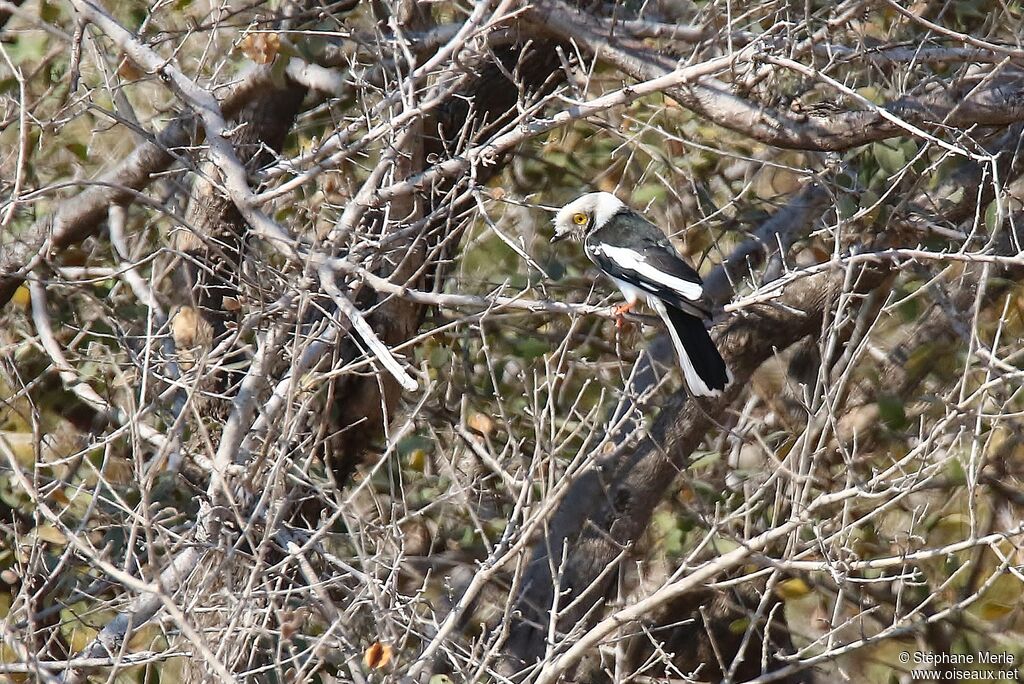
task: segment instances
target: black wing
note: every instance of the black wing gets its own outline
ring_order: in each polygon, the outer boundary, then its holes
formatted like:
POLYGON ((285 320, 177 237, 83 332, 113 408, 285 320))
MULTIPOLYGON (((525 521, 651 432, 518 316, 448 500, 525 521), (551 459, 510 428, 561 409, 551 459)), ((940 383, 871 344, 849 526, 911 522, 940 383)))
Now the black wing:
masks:
POLYGON ((659 229, 635 213, 625 212, 617 215, 586 237, 585 246, 588 256, 603 270, 611 276, 628 283, 665 301, 682 310, 701 317, 708 317, 710 308, 704 296, 702 280, 697 272, 682 259, 659 229))

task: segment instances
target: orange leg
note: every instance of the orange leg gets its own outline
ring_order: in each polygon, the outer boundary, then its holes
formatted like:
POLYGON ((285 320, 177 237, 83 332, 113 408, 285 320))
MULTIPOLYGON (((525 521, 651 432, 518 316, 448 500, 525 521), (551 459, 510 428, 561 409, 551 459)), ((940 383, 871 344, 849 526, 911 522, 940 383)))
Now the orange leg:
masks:
POLYGON ((623 316, 627 313, 631 311, 636 302, 627 302, 615 308, 614 312, 617 317, 616 320, 616 328, 621 330, 624 324, 624 320, 623 316))

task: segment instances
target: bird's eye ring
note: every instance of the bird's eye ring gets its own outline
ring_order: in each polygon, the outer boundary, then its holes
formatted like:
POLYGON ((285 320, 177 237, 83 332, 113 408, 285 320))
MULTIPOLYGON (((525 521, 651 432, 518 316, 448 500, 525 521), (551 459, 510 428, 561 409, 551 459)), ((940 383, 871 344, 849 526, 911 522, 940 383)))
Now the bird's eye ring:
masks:
POLYGON ((572 221, 577 225, 585 225, 588 221, 586 214, 582 213, 575 213, 572 217, 572 221))

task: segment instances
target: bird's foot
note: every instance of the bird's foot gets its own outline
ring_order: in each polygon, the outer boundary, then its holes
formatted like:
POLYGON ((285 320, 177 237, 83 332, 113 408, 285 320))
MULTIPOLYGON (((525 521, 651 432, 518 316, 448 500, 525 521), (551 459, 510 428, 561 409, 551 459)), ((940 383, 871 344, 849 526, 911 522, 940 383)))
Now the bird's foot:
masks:
POLYGON ((630 312, 635 303, 625 303, 615 308, 614 313, 616 317, 616 321, 615 325, 618 330, 622 329, 625 323, 624 315, 629 312, 630 312))

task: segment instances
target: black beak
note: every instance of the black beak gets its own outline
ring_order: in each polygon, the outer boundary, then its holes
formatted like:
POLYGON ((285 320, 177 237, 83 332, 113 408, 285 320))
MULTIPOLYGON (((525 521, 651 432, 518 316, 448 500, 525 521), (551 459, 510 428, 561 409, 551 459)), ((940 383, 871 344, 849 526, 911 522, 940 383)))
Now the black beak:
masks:
POLYGON ((555 243, 560 241, 568 237, 569 233, 565 233, 559 234, 557 233, 551 238, 550 243, 555 243))

